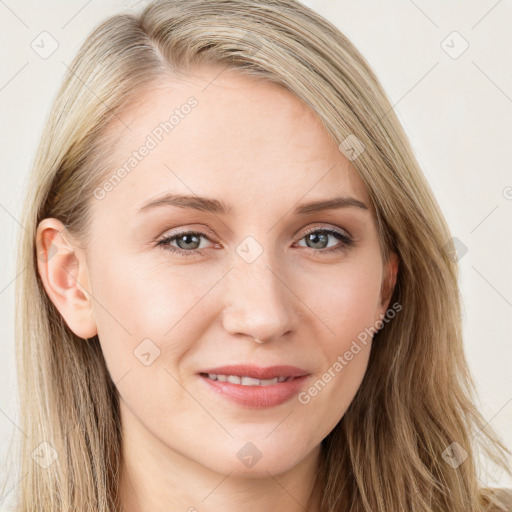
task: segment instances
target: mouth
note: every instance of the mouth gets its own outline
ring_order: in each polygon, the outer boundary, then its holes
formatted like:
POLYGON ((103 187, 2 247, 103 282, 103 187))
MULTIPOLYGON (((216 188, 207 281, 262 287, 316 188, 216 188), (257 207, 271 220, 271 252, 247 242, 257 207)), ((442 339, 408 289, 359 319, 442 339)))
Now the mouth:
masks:
POLYGON ((262 368, 249 365, 231 365, 205 370, 197 373, 207 385, 208 389, 217 393, 231 401, 248 408, 257 408, 255 409, 274 407, 287 401, 300 391, 309 375, 306 371, 296 367, 288 366, 277 366, 262 368))
POLYGON ((294 378, 294 377, 281 376, 270 379, 257 379, 252 377, 246 376, 230 375, 216 374, 200 373, 200 375, 214 381, 224 382, 228 382, 233 384, 237 384, 245 386, 267 386, 288 381, 294 378))

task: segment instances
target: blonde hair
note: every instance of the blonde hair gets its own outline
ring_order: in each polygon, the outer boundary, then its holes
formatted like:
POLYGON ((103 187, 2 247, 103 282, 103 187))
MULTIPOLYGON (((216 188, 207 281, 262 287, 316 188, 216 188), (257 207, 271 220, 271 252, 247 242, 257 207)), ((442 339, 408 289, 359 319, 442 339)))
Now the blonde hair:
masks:
POLYGON ((337 28, 308 7, 294 0, 164 0, 151 3, 139 14, 120 14, 106 19, 90 34, 69 68, 52 109, 35 161, 27 191, 20 235, 16 297, 16 341, 22 431, 19 454, 21 473, 17 510, 51 512, 120 510, 118 491, 122 444, 117 391, 107 369, 97 336, 86 341, 73 334, 47 295, 38 274, 35 235, 38 223, 47 216, 62 220, 68 233, 84 244, 88 243, 89 205, 106 169, 110 147, 106 140, 106 128, 140 97, 142 90, 205 64, 217 64, 247 75, 281 84, 314 110, 336 144, 355 136, 364 149, 352 163, 364 182, 375 207, 384 262, 392 249, 399 255, 400 269, 391 302, 402 304, 402 310, 375 335, 368 368, 361 386, 345 415, 322 443, 322 511, 385 512, 478 512, 493 504, 499 510, 498 500, 478 483, 478 462, 480 453, 506 471, 506 450, 474 407, 474 390, 463 351, 457 265, 450 253, 450 232, 390 103, 369 64, 337 28), (456 470, 444 461, 442 453, 455 442, 469 454, 456 470), (47 468, 35 463, 31 453, 42 443, 46 454, 58 456, 47 468))

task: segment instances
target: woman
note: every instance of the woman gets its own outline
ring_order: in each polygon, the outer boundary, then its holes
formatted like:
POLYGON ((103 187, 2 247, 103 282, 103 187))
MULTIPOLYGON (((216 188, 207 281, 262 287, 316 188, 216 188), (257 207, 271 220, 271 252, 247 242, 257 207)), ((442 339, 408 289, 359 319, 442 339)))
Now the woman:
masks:
POLYGON ((479 455, 506 470, 505 450, 472 404, 471 381, 463 352, 457 272, 449 230, 386 96, 366 61, 340 31, 309 8, 292 0, 172 0, 152 2, 140 15, 117 15, 105 21, 90 35, 73 62, 56 101, 37 156, 27 196, 18 270, 28 267, 17 291, 19 370, 23 437, 19 510, 211 511, 215 510, 358 511, 461 511, 510 510, 506 496, 483 488, 476 473, 479 455))

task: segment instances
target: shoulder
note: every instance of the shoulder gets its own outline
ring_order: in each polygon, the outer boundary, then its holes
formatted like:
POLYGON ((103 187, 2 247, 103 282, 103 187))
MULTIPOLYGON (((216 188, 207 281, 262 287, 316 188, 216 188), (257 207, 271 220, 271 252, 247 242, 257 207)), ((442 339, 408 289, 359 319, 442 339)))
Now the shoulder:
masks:
POLYGON ((483 499, 486 504, 485 512, 512 512, 512 489, 508 488, 486 488, 481 491, 483 499))

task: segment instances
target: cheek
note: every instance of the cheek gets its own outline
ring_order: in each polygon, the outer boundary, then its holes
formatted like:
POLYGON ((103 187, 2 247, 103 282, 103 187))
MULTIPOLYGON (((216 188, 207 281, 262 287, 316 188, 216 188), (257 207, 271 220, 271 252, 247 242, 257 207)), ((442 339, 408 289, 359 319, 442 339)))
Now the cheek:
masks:
POLYGON ((214 275, 196 284, 190 280, 191 274, 183 269, 156 268, 149 262, 144 263, 140 258, 136 263, 121 257, 110 257, 98 262, 96 279, 91 279, 91 286, 96 299, 94 309, 102 351, 110 374, 123 400, 134 413, 140 416, 140 421, 157 424, 171 410, 177 414, 187 412, 181 409, 186 397, 185 391, 174 379, 180 380, 179 363, 187 354, 196 339, 198 312, 201 298, 214 283, 214 275), (172 401, 162 400, 162 397, 173 397, 172 401))
POLYGON ((362 259, 340 267, 330 275, 322 275, 315 288, 316 292, 309 296, 312 311, 318 312, 322 322, 329 330, 324 327, 322 331, 326 335, 318 337, 317 349, 323 353, 323 365, 299 401, 307 407, 314 407, 316 413, 325 420, 321 428, 325 430, 325 435, 337 424, 352 401, 361 383, 367 368, 371 347, 371 343, 376 321, 379 317, 377 312, 380 298, 381 274, 380 260, 370 261, 362 259))
POLYGON ((325 348, 326 352, 336 353, 361 332, 373 325, 378 318, 382 274, 380 260, 374 257, 366 258, 358 257, 334 267, 327 272, 319 273, 303 282, 302 295, 307 298, 306 302, 318 315, 328 329, 330 335, 323 338, 332 340, 325 348))
MULTIPOLYGON (((367 366, 372 336, 375 331, 379 308, 382 273, 379 260, 368 264, 362 261, 341 273, 339 284, 330 290, 328 303, 331 322, 334 342, 325 344, 324 350, 329 362, 329 366, 335 365, 336 374, 343 375, 339 382, 348 380, 357 382, 361 380, 367 366), (341 362, 343 369, 338 366, 335 362, 341 362)), ((355 393, 357 388, 351 390, 355 393)), ((344 381, 343 387, 347 385, 344 381)))
POLYGON ((144 353, 148 351, 158 364, 164 366, 173 365, 190 348, 188 344, 197 337, 197 330, 205 317, 207 301, 204 296, 210 288, 214 287, 221 275, 214 272, 204 272, 200 275, 193 267, 174 266, 161 258, 157 264, 152 259, 122 257, 112 247, 102 253, 110 257, 101 256, 95 261, 90 281, 93 295, 93 312, 106 361, 114 376, 139 366, 140 361, 136 358, 139 352, 144 353))

